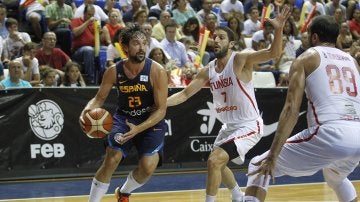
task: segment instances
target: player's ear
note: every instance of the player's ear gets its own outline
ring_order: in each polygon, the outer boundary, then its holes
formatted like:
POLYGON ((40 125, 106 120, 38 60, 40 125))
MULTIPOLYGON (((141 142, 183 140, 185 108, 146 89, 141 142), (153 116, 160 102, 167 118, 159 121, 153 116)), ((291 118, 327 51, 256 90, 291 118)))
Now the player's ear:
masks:
POLYGON ((232 49, 234 47, 235 43, 235 41, 230 41, 229 44, 229 49, 232 49))

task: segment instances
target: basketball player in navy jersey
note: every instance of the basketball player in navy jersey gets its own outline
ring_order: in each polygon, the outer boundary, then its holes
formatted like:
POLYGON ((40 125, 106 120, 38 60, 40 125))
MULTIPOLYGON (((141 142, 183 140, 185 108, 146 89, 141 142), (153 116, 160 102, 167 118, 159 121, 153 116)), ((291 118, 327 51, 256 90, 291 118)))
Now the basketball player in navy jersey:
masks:
POLYGON ((358 91, 360 87, 359 65, 350 55, 335 47, 336 42, 339 31, 339 27, 335 20, 332 16, 321 15, 313 19, 308 28, 308 36, 309 42, 312 47, 308 49, 293 62, 289 75, 290 81, 284 106, 279 119, 279 124, 270 150, 259 156, 253 158, 249 164, 248 180, 245 199, 246 202, 256 202, 265 200, 270 178, 286 175, 297 177, 302 176, 310 176, 321 170, 327 183, 335 192, 339 202, 354 202, 358 200, 355 188, 347 176, 358 166, 360 159, 360 95, 358 91), (308 100, 308 109, 307 114, 308 128, 289 138, 298 118, 304 92, 308 100))
POLYGON ((214 143, 214 148, 207 161, 208 171, 206 189, 206 197, 205 202, 214 202, 221 182, 232 192, 232 202, 239 202, 243 200, 243 195, 237 183, 231 170, 226 166, 230 159, 235 163, 240 164, 244 163, 246 153, 261 139, 263 132, 263 122, 257 106, 252 79, 253 65, 256 63, 261 63, 280 56, 282 49, 282 34, 284 25, 290 14, 290 8, 285 6, 275 19, 269 19, 275 30, 274 40, 270 48, 261 50, 254 52, 235 52, 231 50, 235 43, 235 35, 233 31, 227 27, 216 27, 214 34, 214 51, 216 59, 212 61, 205 67, 199 70, 198 74, 186 88, 168 98, 167 105, 172 106, 177 105, 185 101, 201 89, 205 84, 210 83, 210 89, 213 95, 213 99, 214 107, 223 125, 214 143))
POLYGON ((162 153, 164 144, 164 138, 167 127, 164 121, 164 117, 166 113, 166 99, 168 94, 167 83, 167 75, 165 70, 157 63, 145 57, 146 49, 146 37, 139 26, 133 25, 125 28, 121 36, 121 40, 124 50, 128 54, 128 59, 120 61, 105 71, 100 87, 94 98, 90 100, 82 112, 80 118, 80 123, 83 128, 83 122, 82 118, 83 114, 92 109, 102 106, 113 86, 115 86, 118 93, 117 103, 118 107, 113 117, 114 121, 113 128, 106 141, 107 145, 105 158, 101 166, 96 173, 91 186, 89 202, 100 202, 101 199, 107 192, 112 175, 118 166, 122 159, 126 157, 133 146, 136 147, 140 159, 137 167, 129 173, 126 181, 121 188, 118 187, 115 192, 118 201, 125 202, 129 201, 129 196, 132 191, 144 185, 154 172, 157 166, 161 164, 162 153))

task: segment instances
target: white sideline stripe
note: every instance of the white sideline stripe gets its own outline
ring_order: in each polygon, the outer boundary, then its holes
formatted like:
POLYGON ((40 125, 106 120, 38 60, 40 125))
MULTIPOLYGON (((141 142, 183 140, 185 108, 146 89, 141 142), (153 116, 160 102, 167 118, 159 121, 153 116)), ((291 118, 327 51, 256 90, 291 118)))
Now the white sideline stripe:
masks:
MULTIPOLYGON (((34 200, 53 199, 74 198, 86 197, 89 195, 78 195, 76 196, 69 196, 51 197, 33 198, 15 199, 8 199, 0 200, 0 202, 18 201, 25 200, 34 200)), ((194 190, 185 190, 167 191, 153 192, 149 192, 134 193, 132 194, 136 195, 153 194, 166 193, 189 192, 196 192, 205 191, 205 189, 196 189, 194 190)), ((317 183, 308 183, 290 184, 274 185, 270 185, 270 187, 274 187, 289 186, 289 187, 293 185, 300 186, 313 185, 317 184, 321 185, 322 184, 326 184, 326 182, 319 182, 317 183)), ((351 182, 359 182, 360 180, 351 180, 351 182)), ((107 194, 104 196, 111 196, 114 194, 107 194)), ((228 189, 226 188, 219 188, 222 189, 228 189)), ((242 187, 240 188, 244 188, 246 187, 242 187)))

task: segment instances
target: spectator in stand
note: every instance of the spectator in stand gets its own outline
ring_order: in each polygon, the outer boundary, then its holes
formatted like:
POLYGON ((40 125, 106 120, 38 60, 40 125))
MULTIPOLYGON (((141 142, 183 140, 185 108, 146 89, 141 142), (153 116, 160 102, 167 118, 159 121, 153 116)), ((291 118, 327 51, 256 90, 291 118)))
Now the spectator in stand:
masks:
POLYGON ((162 48, 154 47, 150 52, 148 57, 153 60, 160 64, 161 66, 165 68, 167 73, 168 79, 168 83, 169 87, 175 87, 175 84, 173 80, 173 75, 171 75, 171 72, 172 70, 177 68, 173 60, 169 60, 166 56, 162 48))
POLYGON ((102 22, 106 22, 108 21, 108 17, 101 7, 98 7, 100 6, 94 4, 95 2, 95 0, 84 0, 84 3, 77 8, 74 15, 74 18, 77 18, 84 17, 85 13, 85 7, 88 5, 93 5, 94 9, 94 15, 95 19, 102 22))
POLYGON ((75 3, 74 0, 65 0, 65 4, 69 5, 69 7, 70 5, 73 11, 73 14, 76 10, 76 8, 77 8, 75 3))
POLYGON ((300 23, 301 9, 297 7, 294 7, 293 9, 290 17, 293 18, 293 19, 298 30, 302 29, 301 28, 299 25, 300 23))
MULTIPOLYGON (((120 8, 121 6, 122 13, 125 13, 131 9, 134 8, 133 2, 138 0, 119 0, 120 8)), ((147 0, 140 0, 141 9, 147 9, 147 0)), ((130 18, 130 22, 131 20, 133 18, 130 18)), ((132 17, 131 15, 130 17, 132 17)))
POLYGON ((346 52, 349 52, 350 50, 350 48, 353 42, 353 38, 351 33, 350 32, 348 24, 345 22, 343 22, 340 27, 339 31, 339 35, 338 35, 336 43, 336 47, 346 52))
POLYGON ((81 67, 78 63, 74 62, 69 62, 65 67, 65 75, 63 83, 59 86, 64 87, 86 87, 86 84, 81 74, 81 70, 80 72, 81 67))
POLYGON ((72 7, 64 3, 64 0, 56 0, 56 1, 46 7, 46 18, 48 26, 48 28, 56 34, 56 38, 59 39, 57 43, 57 44, 67 55, 71 56, 71 41, 72 39, 70 26, 71 20, 73 17, 73 12, 72 7))
POLYGON ((202 9, 197 12, 198 18, 200 19, 200 23, 203 24, 205 23, 205 16, 210 13, 214 13, 212 14, 216 15, 216 13, 212 11, 212 0, 201 0, 202 4, 202 9))
POLYGON ((213 41, 214 33, 215 29, 218 24, 217 16, 212 13, 209 13, 209 14, 205 16, 205 24, 200 29, 200 33, 205 34, 205 30, 207 30, 210 32, 206 46, 206 52, 208 52, 210 57, 209 61, 213 61, 211 60, 215 59, 214 50, 214 39, 213 41))
POLYGON ((147 22, 148 15, 146 10, 140 10, 135 13, 134 14, 133 19, 133 23, 138 24, 140 26, 147 22))
POLYGON ((231 15, 239 18, 242 21, 244 18, 244 8, 242 2, 238 0, 225 0, 221 3, 220 8, 220 14, 221 12, 220 18, 221 16, 220 21, 227 21, 231 15))
POLYGON ((37 86, 40 82, 40 76, 39 65, 38 61, 35 57, 37 50, 37 44, 33 43, 34 42, 29 42, 24 45, 23 50, 23 56, 20 57, 15 59, 15 61, 18 61, 21 65, 23 72, 22 79, 29 81, 32 86, 37 86))
POLYGON ((308 34, 307 32, 303 32, 301 35, 301 43, 300 47, 296 50, 296 58, 302 54, 306 50, 310 47, 310 44, 308 38, 308 34))
POLYGON ((306 6, 305 17, 307 18, 313 9, 316 4, 316 12, 317 10, 320 14, 321 15, 325 15, 326 13, 325 14, 325 9, 324 5, 316 0, 307 0, 309 1, 304 1, 304 3, 306 6))
POLYGON ((192 44, 194 45, 198 45, 199 41, 200 28, 200 24, 199 20, 195 17, 190 17, 185 23, 183 27, 182 25, 182 32, 184 36, 189 38, 190 39, 197 44, 192 44))
POLYGON ((57 82, 60 83, 60 78, 63 78, 64 74, 64 68, 67 63, 71 60, 69 56, 59 48, 55 48, 56 40, 57 42, 56 34, 53 32, 47 32, 43 34, 42 43, 42 48, 38 49, 36 55, 34 56, 38 59, 39 65, 39 66, 43 66, 45 65, 55 69, 60 77, 57 77, 57 82))
POLYGON ((346 8, 346 20, 351 20, 351 19, 353 15, 353 13, 356 7, 357 7, 358 1, 354 0, 344 0, 340 1, 341 5, 345 6, 346 8))
POLYGON ((342 22, 346 22, 346 21, 343 16, 343 14, 341 8, 336 8, 334 14, 335 21, 339 24, 340 27, 342 23, 342 22))
MULTIPOLYGON (((162 11, 160 15, 160 19, 158 23, 153 27, 152 32, 152 36, 160 42, 165 38, 165 26, 171 23, 173 23, 173 21, 169 12, 167 11, 162 11)), ((182 34, 181 34, 179 29, 177 27, 176 32, 175 40, 179 40, 182 38, 182 34)))
POLYGON ((142 9, 142 4, 141 0, 132 0, 131 3, 132 7, 125 12, 122 13, 124 13, 123 15, 123 19, 124 23, 132 22, 133 21, 133 17, 136 12, 142 9))
POLYGON ((247 19, 251 18, 250 15, 251 17, 252 8, 256 8, 256 9, 258 12, 258 16, 261 16, 263 7, 264 7, 263 3, 258 0, 247 0, 249 1, 245 1, 244 6, 244 12, 247 19))
POLYGON ((32 41, 28 33, 24 32, 19 32, 18 29, 18 22, 16 19, 12 18, 8 18, 5 24, 7 29, 9 33, 8 37, 4 40, 3 45, 3 60, 1 60, 5 63, 8 63, 9 61, 21 56, 22 54, 22 49, 25 44, 32 41))
POLYGON ((5 39, 8 35, 9 34, 5 24, 7 20, 7 9, 4 5, 0 5, 0 36, 3 38, 1 39, 5 39))
POLYGON ((125 26, 119 22, 120 14, 115 10, 114 10, 109 13, 109 22, 105 24, 106 25, 102 28, 101 39, 101 43, 107 46, 112 43, 111 42, 111 41, 115 34, 117 30, 121 29, 125 26))
POLYGON ((243 26, 241 22, 238 18, 234 17, 230 17, 228 21, 228 27, 234 32, 235 36, 235 43, 232 50, 239 51, 246 49, 246 46, 244 37, 242 33, 242 28, 243 26))
POLYGON ((172 9, 173 18, 178 25, 183 26, 189 18, 194 17, 198 19, 199 22, 200 20, 198 17, 196 13, 191 7, 187 6, 187 0, 175 0, 173 3, 173 11, 172 9))
POLYGON ((113 65, 122 58, 120 58, 120 53, 118 51, 115 46, 115 43, 117 43, 121 44, 120 40, 120 36, 122 32, 122 29, 118 29, 115 33, 113 38, 111 44, 108 45, 107 50, 106 68, 107 68, 113 65))
POLYGON ((121 16, 121 12, 118 8, 114 7, 116 6, 116 0, 106 0, 105 6, 104 6, 103 10, 107 16, 108 14, 109 18, 110 16, 111 11, 115 11, 118 12, 119 16, 121 16))
POLYGON ((172 12, 168 3, 168 0, 157 0, 157 4, 153 6, 150 7, 149 15, 157 17, 159 20, 161 12, 163 11, 167 11, 171 14, 172 12))
POLYGON ((41 73, 41 83, 37 86, 42 87, 57 87, 57 83, 56 79, 57 75, 57 71, 54 69, 48 66, 48 67, 44 69, 41 73))
POLYGON ((177 24, 175 23, 171 23, 165 26, 166 37, 161 41, 161 45, 164 51, 168 53, 171 59, 176 61, 176 66, 180 68, 189 68, 194 65, 190 63, 188 59, 187 54, 185 47, 185 45, 180 42, 176 40, 176 34, 177 24))
POLYGON ((22 73, 22 69, 21 65, 19 61, 10 61, 9 64, 9 76, 3 80, 0 81, 0 90, 2 90, 12 88, 30 88, 32 87, 30 83, 28 81, 21 79, 22 73))
POLYGON ((95 40, 94 29, 94 21, 97 19, 94 17, 95 11, 95 7, 91 4, 87 4, 84 9, 83 17, 76 18, 72 19, 71 25, 73 36, 72 48, 73 54, 73 60, 80 64, 84 67, 84 71, 87 75, 89 84, 96 84, 95 78, 94 51, 95 40))
POLYGON ((360 39, 360 8, 355 8, 353 15, 353 18, 348 22, 350 30, 350 31, 352 34, 354 39, 356 40, 360 39))
POLYGON ((259 19, 259 12, 257 8, 258 7, 252 7, 250 10, 249 18, 244 22, 244 29, 243 31, 244 37, 252 37, 252 35, 256 32, 260 30, 261 23, 259 19))
POLYGON ((260 40, 264 40, 266 44, 266 47, 270 45, 272 42, 274 37, 272 33, 273 32, 273 28, 272 24, 267 21, 265 21, 264 24, 264 29, 262 30, 260 30, 254 33, 252 37, 252 48, 256 50, 258 49, 257 47, 258 43, 260 40))
POLYGON ((326 15, 334 16, 335 12, 337 8, 341 9, 342 13, 343 21, 347 20, 346 19, 346 7, 340 4, 340 0, 332 0, 328 1, 325 5, 325 11, 326 15))
POLYGON ((160 42, 155 39, 156 38, 151 37, 152 33, 152 28, 151 24, 147 23, 145 23, 141 26, 143 33, 144 31, 147 40, 146 49, 146 57, 148 57, 150 53, 153 48, 161 48, 161 46, 160 42))
MULTIPOLYGON (((41 2, 36 0, 20 0, 19 7, 20 12, 25 12, 25 18, 28 23, 29 21, 34 32, 36 39, 37 40, 41 40, 42 36, 42 32, 45 30, 42 30, 41 22, 40 22, 45 15, 45 6, 49 4, 49 0, 42 0, 41 2)), ((47 29, 47 26, 42 28, 47 29)))

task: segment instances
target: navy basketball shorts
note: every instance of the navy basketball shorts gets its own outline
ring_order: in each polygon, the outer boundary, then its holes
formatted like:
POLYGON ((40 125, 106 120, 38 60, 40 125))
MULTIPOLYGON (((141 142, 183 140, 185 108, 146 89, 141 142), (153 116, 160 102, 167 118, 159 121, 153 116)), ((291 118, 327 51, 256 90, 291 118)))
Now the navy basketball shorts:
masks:
POLYGON ((163 151, 165 134, 167 131, 167 126, 164 120, 162 120, 157 124, 138 134, 124 144, 120 144, 113 138, 119 133, 126 134, 130 129, 126 124, 126 120, 134 125, 138 125, 146 119, 139 119, 131 117, 120 115, 117 112, 113 117, 113 126, 112 130, 108 136, 106 141, 107 146, 113 149, 121 151, 123 153, 123 157, 126 158, 129 154, 132 147, 136 147, 139 157, 146 156, 150 156, 158 152, 161 160, 162 158, 163 151))

